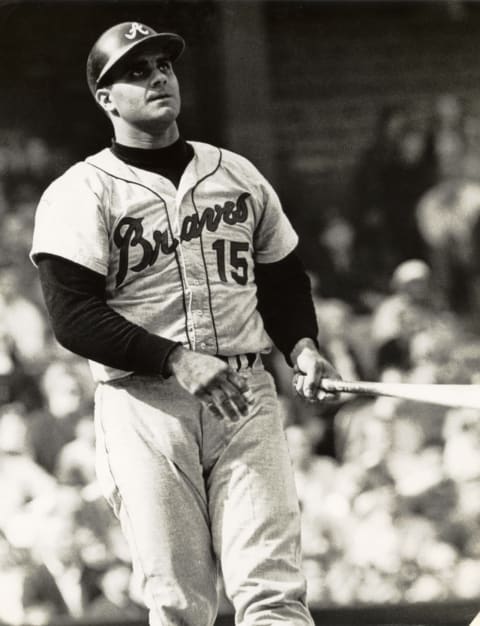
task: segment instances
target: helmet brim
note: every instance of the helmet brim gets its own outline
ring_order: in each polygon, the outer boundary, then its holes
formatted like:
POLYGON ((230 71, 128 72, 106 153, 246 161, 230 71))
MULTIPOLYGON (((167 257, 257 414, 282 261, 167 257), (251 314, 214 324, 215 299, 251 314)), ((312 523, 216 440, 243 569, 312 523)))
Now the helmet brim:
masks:
POLYGON ((108 84, 108 79, 113 68, 121 61, 125 60, 133 51, 137 51, 142 48, 146 48, 166 53, 166 57, 173 62, 182 54, 185 48, 185 42, 183 38, 176 34, 172 33, 156 33, 143 38, 128 45, 112 55, 101 71, 96 81, 95 88, 97 89, 103 85, 108 84))

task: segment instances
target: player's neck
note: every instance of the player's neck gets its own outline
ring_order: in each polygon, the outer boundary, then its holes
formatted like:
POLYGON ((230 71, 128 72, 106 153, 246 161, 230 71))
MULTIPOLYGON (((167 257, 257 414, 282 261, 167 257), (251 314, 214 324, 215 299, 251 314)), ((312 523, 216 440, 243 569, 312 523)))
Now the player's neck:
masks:
POLYGON ((179 132, 177 124, 173 123, 161 132, 153 134, 128 125, 118 124, 115 125, 115 142, 129 147, 147 149, 153 149, 167 147, 179 139, 179 132))

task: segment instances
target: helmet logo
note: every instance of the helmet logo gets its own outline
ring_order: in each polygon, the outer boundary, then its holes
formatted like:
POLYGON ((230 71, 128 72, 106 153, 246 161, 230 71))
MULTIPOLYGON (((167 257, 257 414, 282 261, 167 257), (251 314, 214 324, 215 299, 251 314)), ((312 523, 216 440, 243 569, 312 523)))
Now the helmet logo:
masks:
POLYGON ((142 35, 146 35, 150 34, 150 32, 148 28, 141 24, 134 21, 131 25, 130 29, 125 35, 126 38, 132 40, 136 37, 137 33, 139 33, 142 35))

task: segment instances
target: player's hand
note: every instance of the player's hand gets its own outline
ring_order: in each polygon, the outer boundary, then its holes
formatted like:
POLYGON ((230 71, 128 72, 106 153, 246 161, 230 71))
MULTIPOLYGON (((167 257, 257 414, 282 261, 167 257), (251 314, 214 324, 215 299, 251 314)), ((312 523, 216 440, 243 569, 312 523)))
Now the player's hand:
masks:
POLYGON ((329 393, 322 389, 322 379, 327 378, 340 381, 341 377, 332 364, 319 353, 314 343, 311 339, 307 338, 299 341, 294 348, 291 355, 292 361, 294 365, 294 372, 293 385, 296 392, 299 396, 310 402, 336 400, 340 394, 334 393, 329 393))
POLYGON ((233 370, 223 361, 213 356, 192 351, 182 347, 178 347, 173 350, 168 359, 168 367, 183 388, 203 402, 213 415, 220 419, 226 418, 235 421, 248 413, 250 401, 250 391, 245 378, 233 370))

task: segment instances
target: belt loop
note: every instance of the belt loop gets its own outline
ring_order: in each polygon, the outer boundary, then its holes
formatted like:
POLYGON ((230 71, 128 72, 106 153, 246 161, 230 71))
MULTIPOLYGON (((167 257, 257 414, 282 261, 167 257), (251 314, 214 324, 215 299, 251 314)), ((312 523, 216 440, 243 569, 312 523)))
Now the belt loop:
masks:
POLYGON ((252 368, 256 364, 259 357, 258 353, 247 353, 242 355, 229 356, 217 355, 217 357, 221 359, 227 363, 233 370, 238 371, 242 369, 252 368))

